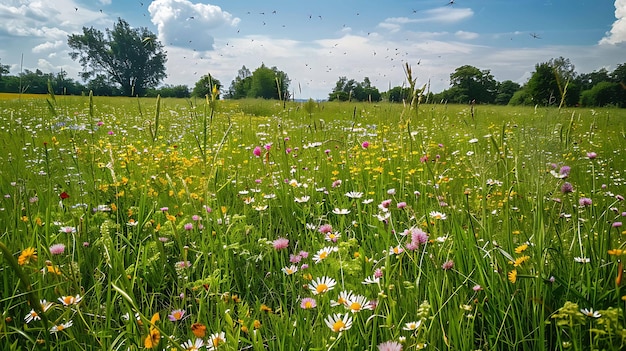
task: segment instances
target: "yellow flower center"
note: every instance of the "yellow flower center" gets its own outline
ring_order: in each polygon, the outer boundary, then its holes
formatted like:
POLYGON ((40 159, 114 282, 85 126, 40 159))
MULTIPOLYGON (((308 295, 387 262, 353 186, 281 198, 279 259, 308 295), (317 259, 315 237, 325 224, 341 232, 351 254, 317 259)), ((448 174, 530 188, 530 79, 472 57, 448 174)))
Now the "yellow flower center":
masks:
POLYGON ((305 304, 305 308, 308 309, 312 308, 313 306, 312 307, 312 302, 310 301, 306 301, 305 304))
POLYGON ((362 307, 360 303, 358 302, 354 302, 350 305, 350 309, 353 311, 360 311, 362 307))
POLYGON ((333 325, 333 331, 338 332, 342 330, 345 326, 345 322, 344 324, 343 320, 337 320, 333 325))
POLYGON ((325 259, 327 257, 328 253, 325 251, 321 253, 320 252, 319 259, 325 259))
POLYGON ((328 290, 328 286, 326 284, 322 283, 318 285, 317 284, 316 291, 318 294, 321 293, 326 292, 328 290))

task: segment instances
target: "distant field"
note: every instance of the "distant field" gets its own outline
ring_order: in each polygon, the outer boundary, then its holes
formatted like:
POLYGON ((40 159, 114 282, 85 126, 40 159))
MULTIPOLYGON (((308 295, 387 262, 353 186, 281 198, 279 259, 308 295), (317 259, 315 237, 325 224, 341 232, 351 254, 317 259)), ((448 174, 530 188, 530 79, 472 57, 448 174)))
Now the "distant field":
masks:
POLYGON ((555 350, 622 349, 626 338, 625 291, 622 284, 626 206, 626 109, 564 109, 497 106, 421 105, 416 112, 401 104, 337 103, 304 103, 257 100, 220 101, 170 99, 44 96, 0 94, 0 227, 0 312, 0 342, 7 350, 48 348, 54 350, 128 349, 287 350, 443 350, 555 350))

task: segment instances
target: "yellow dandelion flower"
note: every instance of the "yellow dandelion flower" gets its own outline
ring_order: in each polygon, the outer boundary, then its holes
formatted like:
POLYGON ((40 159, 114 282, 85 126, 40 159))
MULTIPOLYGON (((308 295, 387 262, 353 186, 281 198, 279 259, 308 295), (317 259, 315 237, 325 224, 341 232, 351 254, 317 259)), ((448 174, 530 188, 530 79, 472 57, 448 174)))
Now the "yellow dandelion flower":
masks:
POLYGON ((37 260, 37 256, 35 248, 31 247, 29 247, 23 250, 18 258, 18 264, 23 266, 24 265, 30 263, 32 259, 32 261, 36 261, 37 260))
POLYGON ((528 245, 527 244, 523 244, 515 248, 515 253, 520 254, 525 251, 528 247, 528 245))
POLYGON ((530 256, 525 256, 527 255, 516 258, 515 262, 513 262, 514 267, 517 267, 522 265, 522 264, 530 259, 530 256))
POLYGON ((508 279, 511 283, 515 284, 517 280, 517 271, 515 270, 513 270, 508 273, 508 279))

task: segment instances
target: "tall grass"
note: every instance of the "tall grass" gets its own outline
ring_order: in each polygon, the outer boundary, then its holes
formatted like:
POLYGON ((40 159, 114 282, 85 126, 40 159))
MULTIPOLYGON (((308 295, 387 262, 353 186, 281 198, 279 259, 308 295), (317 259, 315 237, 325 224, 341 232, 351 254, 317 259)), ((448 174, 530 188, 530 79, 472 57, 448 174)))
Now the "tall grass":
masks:
POLYGON ((358 103, 320 103, 316 106, 256 100, 190 102, 166 98, 157 100, 58 96, 48 101, 23 97, 21 101, 0 98, 1 169, 0 240, 3 250, 0 262, 0 343, 7 349, 190 349, 197 337, 205 349, 300 350, 374 349, 384 342, 398 342, 405 350, 426 349, 622 349, 624 340, 624 293, 621 288, 625 181, 623 110, 539 109, 480 106, 466 106, 421 104, 408 129, 402 105, 358 103), (53 302, 48 309, 38 301, 53 302))

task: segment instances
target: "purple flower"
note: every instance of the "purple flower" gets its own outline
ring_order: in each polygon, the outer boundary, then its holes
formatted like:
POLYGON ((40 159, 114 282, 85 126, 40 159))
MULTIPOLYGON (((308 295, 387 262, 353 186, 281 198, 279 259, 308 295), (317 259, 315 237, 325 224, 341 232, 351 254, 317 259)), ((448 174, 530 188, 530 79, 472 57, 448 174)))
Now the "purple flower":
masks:
POLYGON ((289 259, 290 263, 299 263, 301 261, 302 257, 303 256, 298 255, 290 254, 290 258, 289 259))
POLYGON ((308 258, 309 254, 307 251, 301 251, 297 254, 300 256, 305 259, 308 258))
POLYGON ((65 245, 61 243, 60 243, 52 245, 49 249, 52 255, 56 255, 63 254, 65 249, 65 245))
POLYGON ((592 200, 589 198, 585 197, 581 197, 579 200, 579 205, 582 207, 584 207, 592 205, 592 200))
POLYGON ((369 146, 370 145, 368 141, 364 141, 361 145, 363 149, 367 149, 369 146))
POLYGON ((193 228, 193 223, 187 223, 184 225, 184 229, 188 231, 192 230, 193 228))
POLYGON ((407 203, 405 202, 400 202, 397 204, 397 208, 402 209, 406 207, 407 205, 407 203))
POLYGON ((168 319, 173 322, 180 321, 183 317, 185 313, 185 310, 177 309, 175 310, 174 310, 168 315, 168 319))
POLYGON ((624 201, 624 196, 618 194, 618 195, 615 196, 618 201, 624 201))
POLYGON ((83 242, 83 247, 89 247, 90 243, 88 241, 84 241, 86 242, 83 242))
POLYGON ((329 224, 324 224, 320 226, 318 230, 320 233, 325 234, 332 232, 333 229, 331 225, 329 224))
POLYGON ((311 309, 316 307, 316 300, 312 298, 308 297, 304 298, 301 301, 300 307, 303 309, 311 309))
POLYGON ((260 150, 262 149, 258 146, 254 148, 253 153, 256 157, 260 157, 261 155, 262 150, 260 150))
POLYGON ((279 238, 275 240, 274 240, 272 244, 275 250, 281 250, 287 248, 289 244, 289 240, 285 238, 279 238))
POLYGON ((571 171, 571 167, 567 166, 562 166, 559 171, 559 174, 565 178, 565 177, 569 176, 569 175, 571 171))
POLYGON ((427 243, 428 239, 429 238, 427 233, 422 230, 418 228, 415 228, 411 230, 411 242, 412 242, 419 245, 419 244, 423 244, 427 243))
POLYGON ((475 292, 483 290, 483 288, 481 286, 477 284, 478 285, 474 285, 472 289, 474 290, 472 291, 476 291, 475 292))
POLYGON ((622 222, 614 222, 612 225, 612 227, 617 228, 622 226, 622 222))
POLYGON ((268 151, 270 150, 272 145, 271 144, 267 144, 263 147, 268 151))
POLYGON ((565 182, 561 187, 561 192, 564 193, 564 194, 573 192, 573 187, 571 183, 567 182, 565 182))
POLYGON ((442 264, 441 268, 446 271, 452 269, 454 266, 454 262, 452 260, 448 260, 442 264))
POLYGON ((590 159, 595 159, 597 157, 597 153, 593 152, 587 152, 587 157, 590 159))
POLYGON ((377 278, 381 278, 383 276, 383 272, 382 269, 378 268, 377 268, 374 273, 374 277, 377 278))

